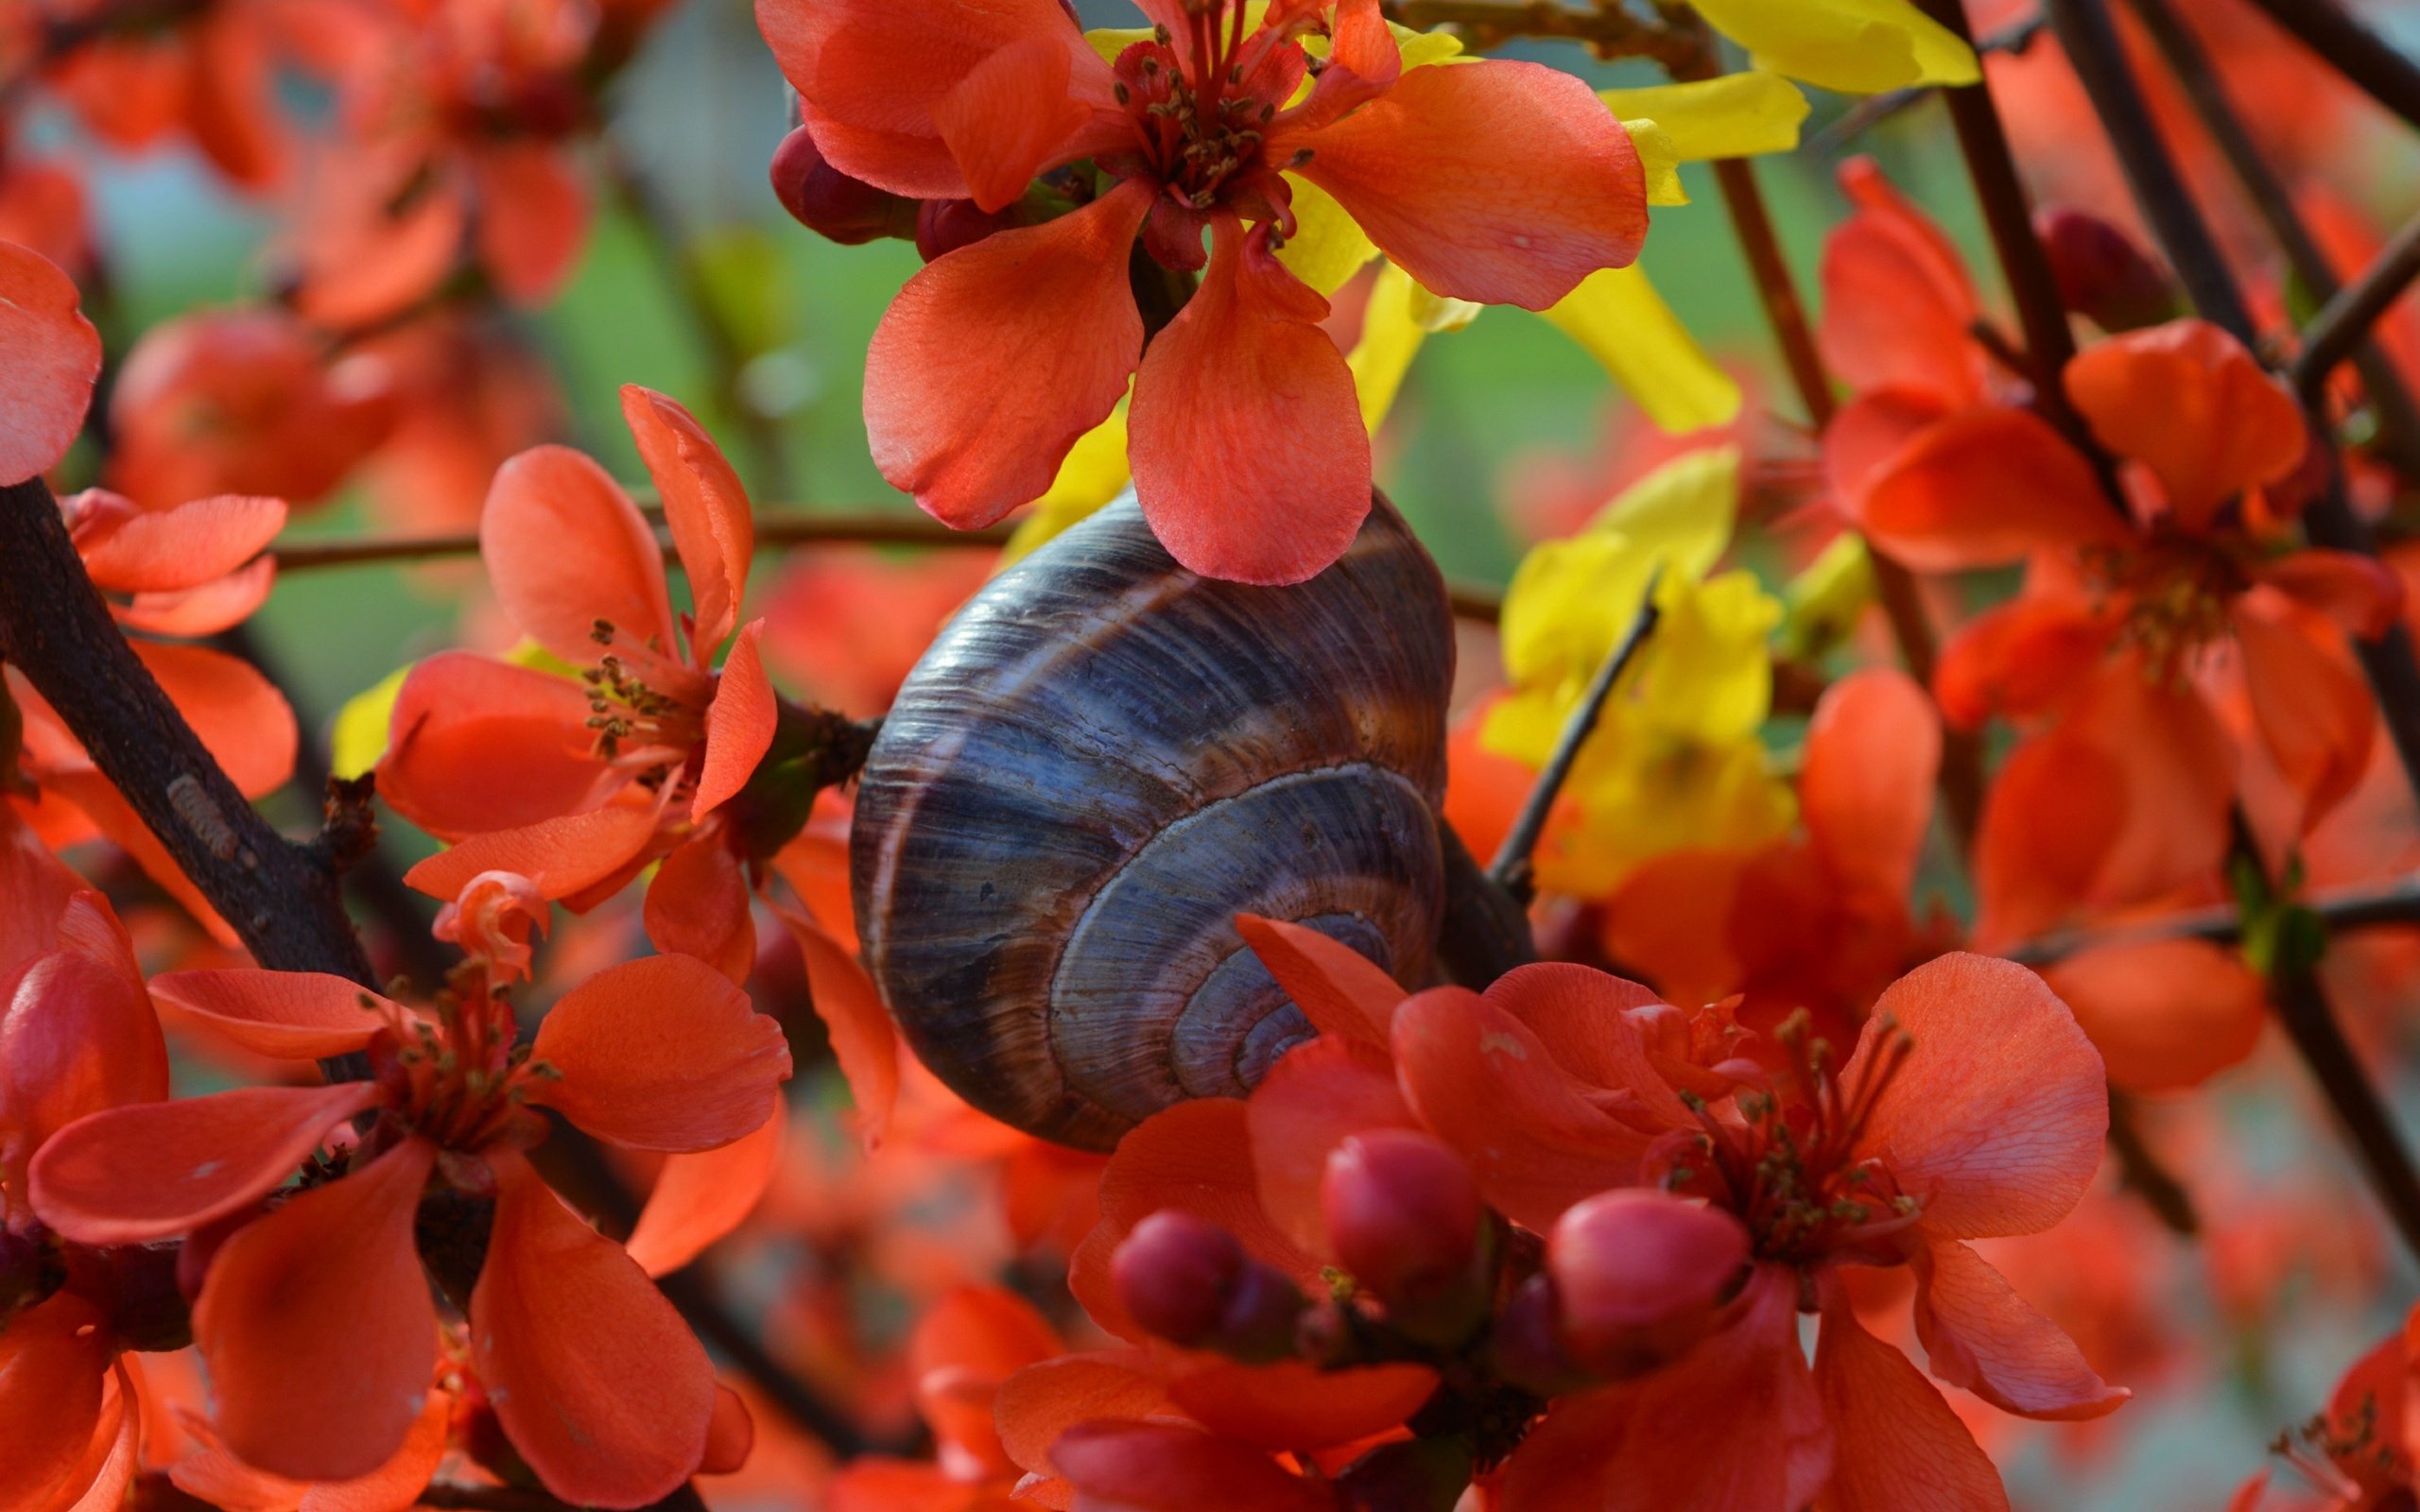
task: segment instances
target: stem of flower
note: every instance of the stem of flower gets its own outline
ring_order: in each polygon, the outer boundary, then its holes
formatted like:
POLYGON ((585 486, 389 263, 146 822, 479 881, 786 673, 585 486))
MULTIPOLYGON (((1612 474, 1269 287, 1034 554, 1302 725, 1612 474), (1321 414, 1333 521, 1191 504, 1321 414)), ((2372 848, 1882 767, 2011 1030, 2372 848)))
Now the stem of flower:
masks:
MULTIPOLYGON (((2420 216, 2406 224, 2354 284, 2337 290, 2307 328, 2304 348, 2290 369, 2292 385, 2308 409, 2318 411, 2325 402, 2325 385, 2340 363, 2378 355, 2367 338, 2376 322, 2420 277, 2420 216)), ((2369 375, 2369 364, 2363 361, 2362 378, 2375 404, 2383 404, 2369 375)))
POLYGON ((1668 27, 1629 15, 1617 5, 1600 5, 1589 9, 1573 9, 1548 0, 1380 0, 1386 19, 1419 31, 1450 26, 1462 32, 1473 48, 1484 50, 1518 38, 1554 38, 1584 43, 1600 59, 1640 55, 1671 62, 1693 49, 1668 27))
POLYGON ((1556 745, 1487 870, 1488 878, 1523 902, 1534 894, 1533 855, 1553 808, 1589 735, 1594 731, 1613 690, 1654 629, 1660 613, 1655 598, 1661 576, 1660 569, 1651 575, 1629 628, 1600 666, 1560 733, 1556 745))
MULTIPOLYGON (((2232 945, 2245 936, 2243 913, 2232 905, 2177 912, 2141 923, 2111 929, 2061 932, 2022 942, 2001 953, 2008 958, 2031 966, 2048 965, 2094 948, 2187 938, 2232 945)), ((2333 892, 2299 904, 2327 925, 2331 935, 2343 931, 2420 923, 2420 873, 2385 884, 2333 892)))

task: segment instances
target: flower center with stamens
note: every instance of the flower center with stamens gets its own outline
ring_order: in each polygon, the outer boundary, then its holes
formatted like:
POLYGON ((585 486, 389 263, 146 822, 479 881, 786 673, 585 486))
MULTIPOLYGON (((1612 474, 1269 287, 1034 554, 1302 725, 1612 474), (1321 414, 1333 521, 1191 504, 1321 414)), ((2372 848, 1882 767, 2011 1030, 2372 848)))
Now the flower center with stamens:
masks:
POLYGON ((2128 611, 2122 633, 2125 640, 2141 650, 2152 676, 2165 685, 2181 685, 2201 650, 2227 634, 2229 601, 2249 585, 2244 570, 2230 553, 2204 540, 2159 539, 2130 558, 2093 564, 2105 586, 2127 596, 2128 611))
POLYGON ((637 781, 652 789, 677 775, 691 750, 704 738, 703 713, 685 696, 664 690, 666 660, 650 650, 617 642, 616 630, 608 621, 598 620, 590 635, 600 646, 615 647, 601 656, 596 665, 581 673, 591 713, 585 726, 596 732, 592 752, 604 763, 641 768, 637 781))
POLYGON ((1831 1063, 1830 1045, 1811 1033, 1809 1015, 1802 1008, 1782 1024, 1775 1037, 1792 1059, 1787 1074, 1803 1094, 1790 1100, 1772 1092, 1741 1095, 1738 1123, 1720 1120, 1695 1098, 1703 1131, 1694 1143, 1694 1154, 1674 1163, 1703 1168, 1673 1171, 1674 1185, 1703 1193, 1739 1217, 1750 1232, 1757 1259, 1803 1266, 1841 1259, 1884 1265, 1901 1259, 1892 1240, 1920 1217, 1921 1202, 1901 1191, 1891 1171, 1856 1151, 1884 1091, 1904 1066, 1913 1041, 1885 1022, 1877 1053, 1849 1083, 1831 1063))
MULTIPOLYGON (((1246 35, 1245 7, 1228 0, 1203 0, 1188 7, 1190 70, 1164 26, 1152 41, 1129 46, 1116 61, 1116 96, 1134 121, 1143 167, 1174 201, 1200 213, 1227 202, 1268 167, 1263 151, 1268 128, 1310 67, 1299 44, 1265 26, 1246 35)), ((1275 196, 1269 216, 1279 219, 1284 198, 1275 196)))
POLYGON ((540 1128, 522 1106, 528 1082, 556 1076, 550 1065, 529 1060, 527 1047, 518 1044, 515 1021, 509 1005, 493 994, 482 966, 456 973, 454 988, 441 993, 432 1005, 435 1021, 385 1008, 386 1031, 371 1047, 373 1071, 388 1093, 388 1116, 446 1151, 475 1155, 501 1144, 529 1143, 540 1128))

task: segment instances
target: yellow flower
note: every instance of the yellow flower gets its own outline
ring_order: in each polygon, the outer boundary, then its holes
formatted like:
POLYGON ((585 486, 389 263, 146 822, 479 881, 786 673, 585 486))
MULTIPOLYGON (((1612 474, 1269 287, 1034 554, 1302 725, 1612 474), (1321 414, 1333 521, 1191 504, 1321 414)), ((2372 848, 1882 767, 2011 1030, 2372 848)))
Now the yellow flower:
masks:
POLYGON ((1737 571, 1701 581, 1728 544, 1736 514, 1739 455, 1732 447, 1692 452, 1656 471, 1613 502, 1578 537, 1541 544, 1523 561, 1506 596, 1502 630, 1510 693, 1492 709, 1479 737, 1486 749, 1542 766, 1594 674, 1630 626, 1649 582, 1657 573, 1658 627, 1609 702, 1565 788, 1580 820, 1537 858, 1542 885, 1575 896, 1602 897, 1642 861, 1680 848, 1753 849, 1786 833, 1795 816, 1789 786, 1775 774, 1758 735, 1772 705, 1770 638, 1784 610, 1749 573, 1737 571))
POLYGON ((1805 96, 1788 78, 1765 70, 1752 70, 1710 79, 1599 92, 1610 109, 1627 124, 1650 120, 1677 162, 1698 162, 1795 150, 1799 141, 1799 129, 1810 111, 1805 96))
POLYGON ((1971 48, 1908 0, 1693 0, 1694 8, 1713 28, 1749 50, 1755 67, 1842 93, 1870 94, 1916 85, 1965 85, 1980 79, 1979 66, 1971 48))

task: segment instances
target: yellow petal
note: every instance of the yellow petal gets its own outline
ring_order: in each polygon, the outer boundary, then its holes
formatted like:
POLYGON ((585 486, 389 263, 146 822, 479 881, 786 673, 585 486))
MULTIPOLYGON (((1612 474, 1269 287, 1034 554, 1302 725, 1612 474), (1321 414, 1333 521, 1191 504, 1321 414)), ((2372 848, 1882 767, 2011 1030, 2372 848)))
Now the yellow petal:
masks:
POLYGON ((1668 134, 1656 120, 1637 115, 1621 121, 1640 159, 1645 180, 1647 203, 1651 206, 1669 207, 1685 205, 1690 202, 1679 173, 1680 153, 1668 134))
POLYGON ((1566 686, 1575 698, 1629 627, 1642 599, 1656 558, 1617 534, 1598 533, 1541 543, 1525 556, 1507 589, 1500 624, 1501 647, 1508 677, 1517 689, 1566 686))
POLYGON ((1114 66, 1126 48, 1136 43, 1152 40, 1153 29, 1145 28, 1100 28, 1085 32, 1085 40, 1103 60, 1114 66))
POLYGON ((394 671, 370 688, 348 699, 337 712, 331 731, 330 768, 333 776, 350 780, 367 773, 382 759, 388 746, 391 715, 403 683, 411 668, 407 665, 394 671))
POLYGON ((1458 37, 1447 31, 1419 31, 1392 22, 1388 25, 1399 46, 1405 70, 1446 61, 1458 58, 1464 50, 1458 37))
POLYGON ((1409 293, 1409 311, 1411 318, 1424 331, 1433 334, 1462 329, 1471 323, 1486 307, 1482 304, 1436 294, 1414 282, 1409 293))
POLYGON ((1694 450, 1661 465, 1626 490, 1591 519, 1589 532, 1616 534, 1651 558, 1665 562, 1667 572, 1689 578, 1702 577, 1720 558, 1729 545, 1737 517, 1741 455, 1737 447, 1729 445, 1694 450))
POLYGON ((1800 126, 1809 112, 1808 103, 1795 85, 1775 73, 1753 69, 1710 79, 1599 92, 1609 108, 1629 126, 1635 117, 1651 118, 1680 161, 1690 162, 1791 151, 1799 145, 1800 126))
POLYGON ((1751 572, 1734 570, 1701 584, 1680 576, 1666 576, 1658 587, 1659 620, 1640 660, 1638 684, 1624 712, 1664 734, 1712 746, 1746 739, 1756 733, 1770 713, 1772 689, 1770 635, 1782 617, 1783 605, 1765 592, 1751 572))
POLYGON ((1333 197, 1305 179, 1290 174, 1284 175, 1292 195, 1292 206, 1298 222, 1297 232, 1279 249, 1278 259, 1296 277, 1324 296, 1331 296, 1378 253, 1376 247, 1333 197))
POLYGON ((1779 636, 1783 653, 1801 660, 1818 660, 1849 639, 1876 592, 1871 558, 1861 538, 1845 530, 1784 588, 1788 611, 1779 636))
POLYGON ((1972 49, 1907 0, 1702 0, 1693 7, 1716 29, 1749 50, 1754 66, 1844 93, 1868 94, 1920 84, 1957 85, 1976 83, 1981 75, 1972 49))
POLYGON ((1422 292, 1407 273, 1391 264, 1381 268, 1365 309, 1359 339, 1348 356, 1365 426, 1374 436, 1392 408, 1409 366, 1426 338, 1426 330, 1414 316, 1414 297, 1422 292))
POLYGON ((1603 269, 1587 277, 1567 298, 1545 313, 1545 317, 1588 350, 1659 428, 1672 435, 1727 423, 1737 416, 1742 401, 1739 387, 1703 352, 1637 267, 1603 269))
POLYGON ((999 565, 1005 567, 1107 505, 1126 489, 1131 477, 1128 456, 1128 400, 1122 399, 1105 421, 1078 439, 1065 457, 1052 485, 1013 530, 1003 550, 999 565))

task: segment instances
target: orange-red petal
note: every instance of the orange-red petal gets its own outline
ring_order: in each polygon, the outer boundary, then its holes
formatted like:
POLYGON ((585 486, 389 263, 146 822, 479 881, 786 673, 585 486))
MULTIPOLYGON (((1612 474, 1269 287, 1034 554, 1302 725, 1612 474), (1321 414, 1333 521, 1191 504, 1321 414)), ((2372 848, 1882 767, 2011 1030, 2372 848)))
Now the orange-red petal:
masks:
POLYGON ((77 550, 95 586, 113 593, 165 593, 198 588, 245 565, 265 550, 286 522, 287 507, 279 499, 241 495, 222 495, 194 500, 160 511, 96 512, 97 529, 78 532, 77 550))
POLYGON ((630 1256, 650 1276, 664 1276, 685 1265, 707 1247, 736 1228, 754 1208, 770 1183, 783 1143, 786 1115, 777 1108, 775 1114, 757 1129, 730 1143, 709 1150, 671 1155, 665 1160, 625 1247, 630 1256))
POLYGON ((1858 209, 1825 239, 1820 273, 1824 306, 1817 336, 1828 369, 1858 393, 1893 387, 1911 388, 1957 405, 1971 401, 1980 393, 1984 355, 1969 331, 1980 309, 1962 260, 1941 229, 1895 191, 1870 158, 1857 157, 1841 163, 1838 176, 1858 209))
POLYGON ((564 677, 463 651, 446 651, 415 663, 400 688, 389 723, 389 746, 378 764, 378 796, 406 817, 443 839, 527 826, 585 807, 608 776, 593 751, 595 733, 586 724, 592 713, 580 684, 564 677))
POLYGON ((1798 790, 1806 829, 1834 876, 1872 896, 1907 901, 1931 816, 1931 799, 1942 747, 1940 717, 1923 688, 1894 668, 1865 668, 1835 682, 1819 699, 1806 732, 1798 790))
POLYGON ((2066 1332, 2017 1296, 2000 1273, 1964 1244, 1928 1246, 1914 1262, 1918 1283, 1913 1318, 1934 1377, 1971 1391, 2003 1410, 2030 1418, 2063 1420, 2101 1417, 2122 1404, 2133 1393, 2105 1383, 2066 1332))
POLYGON ((0 1177, 21 1193, 25 1162, 63 1128, 91 1114, 116 1107, 152 1104, 168 1095, 169 1071, 165 1048, 130 954, 97 894, 84 893, 72 899, 54 922, 60 948, 39 954, 10 974, 0 971, 0 1177), (72 932, 81 929, 101 937, 79 944, 72 932))
POLYGON ((1077 1490, 1080 1504, 1133 1509, 1137 1512, 1225 1512, 1229 1508, 1251 1507, 1259 1512, 1333 1512, 1341 1504, 1326 1487, 1281 1469, 1269 1454, 1179 1422, 1111 1422, 1080 1423, 1061 1435, 1051 1449, 1051 1463, 1077 1490))
POLYGON ((1564 1209, 1593 1193, 1634 1181, 1650 1138, 1607 1113, 1587 1096, 1582 1083, 1559 1067, 1534 1033, 1509 1011, 1462 988, 1442 988, 1420 993, 1403 1004, 1394 1020, 1392 1042, 1403 1092, 1428 1128, 1469 1159, 1487 1199, 1515 1221, 1543 1233, 1564 1209))
POLYGON ((498 598, 517 625, 552 654, 576 665, 594 665, 608 647, 597 640, 599 623, 611 627, 617 643, 646 644, 669 657, 679 651, 657 541, 634 504, 605 471, 583 454, 548 444, 518 454, 498 469, 480 520, 481 553, 498 598))
POLYGON ((1236 916, 1234 924, 1250 948, 1321 1035, 1357 1040, 1384 1052, 1393 1011, 1408 994, 1385 970, 1340 940, 1300 924, 1245 914, 1236 916))
POLYGON ((2306 833, 2348 797, 2366 770, 2377 728, 2377 707, 2369 685, 2333 626, 2317 611, 2305 609, 2272 589, 2256 588, 2238 597, 2228 615, 2242 660, 2243 683, 2259 737, 2283 775, 2302 796, 2301 830, 2306 833))
POLYGON ((753 549, 753 524, 749 497, 735 470, 693 414, 672 398, 634 384, 621 388, 621 412, 662 501, 666 524, 689 582, 695 621, 695 659, 700 665, 735 626, 753 549))
POLYGON ((737 985, 744 985, 755 961, 755 935, 751 906, 752 897, 742 866, 721 834, 694 834, 665 856, 645 894, 643 923, 650 941, 663 953, 695 957, 714 967, 737 985))
POLYGON ((1393 1429, 1419 1410, 1437 1389, 1438 1373, 1425 1365, 1397 1363, 1326 1370, 1307 1361, 1290 1360, 1255 1367, 1215 1356, 1198 1356, 1170 1367, 1167 1384, 1171 1400, 1215 1434, 1266 1450, 1307 1451, 1354 1442, 1393 1429))
POLYGON ((488 1252, 470 1304, 472 1361, 509 1439, 551 1493, 576 1504, 626 1508, 656 1502, 682 1485, 705 1458, 716 1403, 715 1378, 706 1355, 677 1313, 620 1246, 599 1236, 563 1204, 520 1156, 492 1160, 499 1191, 488 1252))
POLYGON ((79 312, 77 287, 67 275, 39 253, 12 242, 0 241, 0 352, 7 355, 0 367, 0 483, 15 484, 48 470, 63 456, 79 431, 101 364, 102 351, 98 334, 79 312))
POLYGON ((348 1083, 311 1088, 248 1088, 170 1102, 130 1104, 95 1113, 62 1129, 43 1145, 30 1165, 33 1206, 51 1228, 91 1246, 139 1244, 178 1236, 242 1210, 279 1188, 320 1145, 331 1128, 380 1101, 372 1083, 348 1083))
POLYGON ((1973 730, 1996 715, 2025 717, 2049 712, 2079 688, 2122 627, 2121 621, 2079 593, 2028 593, 1968 619, 1943 647, 1932 679, 1942 715, 1958 728, 1973 730))
POLYGON ((1860 1324, 1843 1294, 1824 1307, 1815 1364, 1815 1383, 1835 1438, 1833 1475, 1823 1504, 1839 1512, 2007 1512, 2008 1501, 1996 1469, 1941 1394, 1899 1350, 1875 1338, 1860 1324))
POLYGON ((232 781, 246 797, 257 798, 282 785, 292 773, 298 743, 295 716, 285 696, 250 663, 203 646, 142 640, 133 649, 232 781))
POLYGON ((0 1507, 37 1508, 53 1504, 60 1492, 82 1489, 69 1485, 102 1415, 104 1385, 116 1348, 107 1318, 86 1299, 63 1290, 36 1305, 12 1314, 0 1336, 0 1507))
POLYGON ((1261 1204, 1272 1222, 1304 1252, 1332 1261, 1322 1206, 1322 1193, 1329 1154, 1349 1136, 1371 1128, 1420 1126, 1399 1088, 1385 1046, 1322 1035, 1288 1052, 1270 1068, 1247 1103, 1253 1167, 1261 1204))
POLYGON ((1082 210, 1033 227, 1002 232, 937 259, 903 286, 876 331, 868 353, 864 410, 873 458, 883 476, 936 517, 961 529, 988 524, 1046 491, 1074 441, 1110 415, 1143 352, 1143 326, 1128 280, 1128 253, 1153 198, 1150 183, 1132 180, 1082 210))
POLYGON ((365 1047, 389 1015, 402 1014, 402 1007, 345 978, 320 972, 277 971, 243 968, 167 972, 150 979, 151 996, 201 1022, 211 1032, 245 1048, 282 1058, 309 1059, 355 1051, 365 1047))
POLYGON ((2036 550, 2123 545, 2128 536, 2088 463, 2044 421, 2022 409, 1988 405, 1955 414, 1924 430, 1869 475, 1862 496, 1848 500, 1854 523, 1885 554, 1917 571, 1945 572, 2011 563, 2036 550))
POLYGON ((2392 568, 2377 559, 2356 553, 2308 547, 2256 568, 2256 578, 2300 605, 2325 615, 2346 634, 2368 640, 2379 636, 2403 613, 2406 600, 2403 582, 2392 568))
POLYGON ((1092 108, 1069 92, 1074 59, 1062 34, 1043 33, 1025 37, 994 50, 972 68, 932 108, 932 122, 964 177, 969 195, 985 213, 998 212, 1021 198, 1030 181, 1090 119, 1092 108))
POLYGON ((593 210, 587 179, 558 145, 539 137, 484 139, 468 159, 478 201, 473 234, 479 260, 502 296, 519 305, 538 305, 551 299, 572 273, 585 246, 593 210))
POLYGON ((1061 1356, 1027 1366, 1005 1381, 994 1396, 994 1420, 1004 1450, 1012 1461, 1030 1473, 1052 1475, 1048 1451, 1062 1434, 1077 1423, 1099 1419, 1140 1419, 1169 1415, 1173 1406, 1147 1354, 1136 1349, 1061 1356))
POLYGON ((2300 405, 2237 340, 2211 323, 2189 318, 2107 338, 2069 361, 2063 377, 2066 392, 2104 447, 2148 465, 2166 489, 2168 504, 2188 532, 2207 529, 2218 507, 2241 490, 2277 478, 2303 461, 2308 435, 2300 405))
POLYGON ((779 719, 779 702, 762 661, 760 644, 765 623, 759 618, 741 629, 724 664, 705 713, 705 733, 700 770, 692 801, 692 819, 701 819, 744 788, 772 745, 779 719))
POLYGON ((539 1084, 530 1094, 596 1136, 630 1147, 678 1152, 705 1149, 735 1141, 770 1118, 791 1063, 778 1022, 755 1011, 746 993, 708 964, 683 955, 658 955, 621 963, 591 977, 565 994, 542 1022, 530 1054, 557 1070, 560 1078, 539 1084))
POLYGON ((436 1358, 438 1320, 413 1239, 415 1210, 437 1154, 434 1146, 415 1137, 340 1178, 300 1194, 228 1239, 213 1259, 193 1315, 195 1339, 212 1377, 219 1431, 242 1461, 287 1479, 341 1482, 372 1474, 393 1458, 424 1409, 436 1358))
POLYGON ((858 1135, 868 1149, 879 1143, 887 1130, 900 1085, 898 1035, 878 993, 856 956, 809 918, 786 908, 779 915, 804 954, 814 1009, 823 1023, 855 1104, 858 1135))
POLYGON ((658 817, 654 808, 621 802, 604 808, 550 818, 518 828, 474 834, 416 865, 405 874, 406 884, 431 896, 452 902, 477 876, 492 871, 510 871, 526 877, 549 900, 569 899, 635 867, 657 833, 658 817))
POLYGON ((2237 953, 2203 940, 2178 938, 2110 945, 2079 953, 2047 969, 2044 974, 2101 1054, 2112 1084, 2136 1092, 2188 1090, 2252 1055, 2266 1019, 2266 990, 2262 979, 2237 953))
POLYGON ((1327 302, 1286 269, 1269 249, 1266 226, 1247 234, 1231 215, 1213 221, 1211 261, 1193 298, 1144 354, 1132 405, 1130 451, 1136 494, 1154 533, 1179 563, 1207 576, 1261 584, 1302 582, 1336 560, 1351 544, 1371 504, 1369 442, 1346 359, 1319 323, 1327 315, 1327 302))
POLYGON ((265 555, 228 574, 192 589, 175 592, 136 593, 124 605, 112 605, 112 613, 123 627, 150 634, 176 637, 203 637, 216 634, 249 618, 266 600, 275 584, 275 559, 265 555))
POLYGON ((1918 967, 1883 992, 1841 1080, 1853 1087, 1873 1069, 1890 1036, 1904 1033, 1913 1047, 1874 1105, 1859 1148, 1884 1161, 1904 1191, 1921 1202, 1926 1231, 1944 1239, 2034 1233, 2058 1222, 2082 1199, 2099 1167, 2107 1125, 2105 1074, 2101 1059, 2068 1010, 2038 975, 2015 963, 1957 952, 1918 967))
POLYGON ((1452 66, 1411 69, 1385 93, 1335 122, 1306 133, 1273 132, 1268 151, 1278 161, 1305 147, 1312 155, 1296 171, 1334 196, 1377 246, 1425 287, 1445 297, 1544 311, 1561 301, 1593 272, 1634 262, 1649 224, 1643 168, 1627 132, 1586 84, 1568 73, 1537 63, 1492 59, 1452 66))

